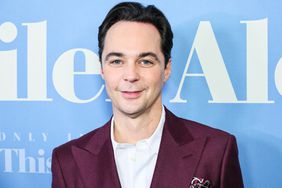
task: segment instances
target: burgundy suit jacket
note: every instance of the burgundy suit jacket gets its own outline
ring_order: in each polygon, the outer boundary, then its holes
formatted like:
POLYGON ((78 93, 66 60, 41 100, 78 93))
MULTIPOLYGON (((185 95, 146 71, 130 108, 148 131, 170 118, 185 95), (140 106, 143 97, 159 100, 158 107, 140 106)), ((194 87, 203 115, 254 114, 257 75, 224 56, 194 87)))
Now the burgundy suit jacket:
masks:
MULTIPOLYGON (((235 137, 225 132, 190 121, 179 118, 166 109, 166 118, 158 156, 153 178, 151 184, 151 188, 189 188, 191 183, 196 185, 194 180, 198 178, 198 182, 203 183, 209 181, 212 188, 242 188, 243 184, 238 157, 238 152, 235 137)), ((78 139, 69 142, 54 149, 52 157, 52 188, 121 188, 116 167, 110 135, 110 121, 103 126, 89 133, 78 139)))

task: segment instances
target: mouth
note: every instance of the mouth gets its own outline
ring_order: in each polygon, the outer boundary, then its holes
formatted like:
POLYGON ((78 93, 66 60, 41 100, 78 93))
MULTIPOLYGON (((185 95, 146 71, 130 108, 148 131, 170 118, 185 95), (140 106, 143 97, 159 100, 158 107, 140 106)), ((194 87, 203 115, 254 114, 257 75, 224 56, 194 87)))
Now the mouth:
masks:
POLYGON ((138 91, 121 91, 123 97, 127 99, 136 99, 137 98, 141 95, 142 91, 142 90, 138 91))

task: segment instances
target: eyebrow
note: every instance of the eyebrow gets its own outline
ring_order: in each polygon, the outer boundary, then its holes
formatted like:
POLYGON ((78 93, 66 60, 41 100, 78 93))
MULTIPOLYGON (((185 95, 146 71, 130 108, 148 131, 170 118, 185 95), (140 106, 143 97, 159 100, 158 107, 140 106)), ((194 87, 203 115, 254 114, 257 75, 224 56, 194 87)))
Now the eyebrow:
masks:
POLYGON ((125 55, 123 53, 115 52, 111 52, 107 54, 105 58, 105 61, 107 61, 111 56, 122 57, 125 55))
MULTIPOLYGON (((138 56, 138 58, 141 58, 149 56, 153 57, 156 61, 160 62, 160 61, 158 57, 155 53, 151 52, 142 52, 144 53, 140 53, 138 56)), ((118 57, 122 57, 126 56, 122 53, 118 52, 111 52, 107 54, 105 58, 105 62, 106 61, 111 57, 113 56, 118 57)))
POLYGON ((158 57, 155 53, 151 52, 146 52, 139 54, 138 57, 141 58, 149 56, 153 57, 156 61, 160 62, 160 61, 158 57))

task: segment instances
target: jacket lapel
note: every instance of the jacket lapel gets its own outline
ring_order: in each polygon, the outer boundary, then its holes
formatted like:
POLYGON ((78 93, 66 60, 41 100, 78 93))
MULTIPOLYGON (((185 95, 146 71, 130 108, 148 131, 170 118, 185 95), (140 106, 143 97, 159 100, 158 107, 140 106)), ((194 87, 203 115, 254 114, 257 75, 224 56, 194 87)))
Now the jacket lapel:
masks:
POLYGON ((110 120, 106 125, 96 131, 85 144, 80 144, 82 145, 72 147, 72 151, 73 155, 78 167, 80 176, 84 185, 86 188, 101 187, 105 187, 120 188, 121 186, 119 180, 115 162, 114 157, 110 135, 110 120))
POLYGON ((206 138, 198 139, 194 139, 184 123, 170 112, 166 108, 166 118, 160 147, 157 162, 154 173, 153 178, 151 185, 151 188, 156 188, 163 187, 161 188, 172 187, 189 187, 191 181, 195 172, 196 168, 201 156, 206 140, 206 138))
MULTIPOLYGON (((198 139, 194 139, 184 123, 170 112, 166 108, 166 118, 162 138, 157 161, 151 185, 151 188, 182 187, 188 187, 192 179, 201 156, 204 146, 206 142, 206 138, 198 139)), ((79 145, 73 146, 72 149, 73 156, 78 168, 79 173, 85 188, 102 187, 121 188, 116 167, 110 136, 110 120, 107 124, 89 136, 89 139, 79 145)))

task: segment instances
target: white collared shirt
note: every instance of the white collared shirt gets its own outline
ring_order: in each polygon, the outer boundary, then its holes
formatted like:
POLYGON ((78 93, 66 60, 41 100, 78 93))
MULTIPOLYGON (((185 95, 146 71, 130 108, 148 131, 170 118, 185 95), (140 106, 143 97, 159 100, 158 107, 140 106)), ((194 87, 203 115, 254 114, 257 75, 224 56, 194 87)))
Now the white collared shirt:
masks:
POLYGON ((163 106, 162 108, 162 112, 160 120, 158 126, 154 132, 149 138, 138 141, 136 144, 121 143, 117 143, 114 139, 114 117, 112 118, 111 125, 111 139, 114 152, 114 155, 117 168, 118 174, 122 188, 148 188, 150 187, 154 171, 156 164, 160 144, 165 120, 165 111, 163 106))

